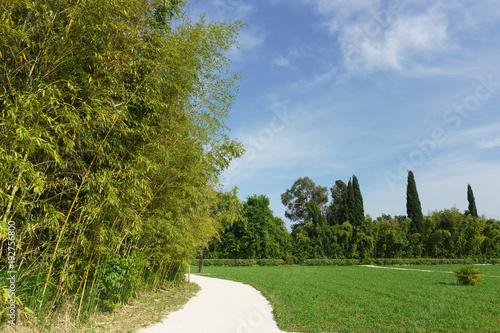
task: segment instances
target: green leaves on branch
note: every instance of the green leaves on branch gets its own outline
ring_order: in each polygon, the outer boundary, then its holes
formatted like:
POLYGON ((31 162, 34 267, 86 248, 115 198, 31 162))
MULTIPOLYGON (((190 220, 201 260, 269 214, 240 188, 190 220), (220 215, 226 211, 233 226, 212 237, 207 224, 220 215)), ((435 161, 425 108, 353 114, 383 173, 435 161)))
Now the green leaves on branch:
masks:
POLYGON ((453 271, 452 272, 456 274, 457 280, 458 283, 464 285, 474 285, 480 282, 481 278, 480 274, 482 273, 477 269, 471 266, 468 267, 457 267, 457 270, 453 271))
POLYGON ((286 208, 285 216, 296 223, 305 221, 307 215, 307 203, 314 201, 321 207, 328 201, 327 192, 327 188, 325 187, 318 186, 308 177, 304 177, 296 180, 290 189, 287 189, 285 193, 281 194, 281 202, 286 208))
MULTIPOLYGON (((61 302, 63 296, 74 293, 78 315, 100 297, 109 300, 109 308, 116 301, 128 299, 122 294, 122 289, 132 290, 143 283, 153 287, 166 280, 182 276, 179 271, 198 249, 239 218, 242 205, 236 196, 236 190, 222 193, 218 178, 231 161, 243 153, 242 145, 228 138, 225 122, 237 90, 238 75, 230 72, 230 62, 224 55, 234 44, 241 23, 191 21, 183 12, 184 1, 134 0, 102 1, 32 1, 1 1, 0 43, 0 221, 16 221, 20 249, 18 258, 24 278, 45 275, 44 282, 31 285, 43 291, 36 307, 51 309, 61 302), (138 264, 130 264, 130 257, 138 264)), ((2 243, 1 259, 5 258, 5 228, 3 223, 0 233, 2 243)))

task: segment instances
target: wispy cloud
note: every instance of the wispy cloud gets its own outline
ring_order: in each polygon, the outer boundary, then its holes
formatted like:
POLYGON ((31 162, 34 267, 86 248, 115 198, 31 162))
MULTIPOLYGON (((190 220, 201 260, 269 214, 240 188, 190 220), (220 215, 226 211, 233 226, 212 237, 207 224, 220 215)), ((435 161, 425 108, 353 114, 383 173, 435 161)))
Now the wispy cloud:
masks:
POLYGON ((388 12, 378 18, 373 17, 367 21, 347 23, 340 34, 339 39, 344 54, 346 67, 352 71, 370 71, 375 69, 390 70, 408 70, 423 65, 432 67, 433 59, 450 50, 452 46, 448 33, 449 24, 445 15, 435 7, 431 7, 423 14, 405 13, 395 15, 388 12))
MULTIPOLYGON (((257 6, 244 0, 212 0, 207 2, 196 1, 193 5, 193 11, 192 16, 199 16, 204 15, 208 21, 221 21, 232 22, 236 21, 251 22, 251 17, 257 13, 257 6)), ((240 31, 237 37, 237 45, 232 48, 228 55, 233 62, 239 62, 246 61, 250 58, 255 57, 255 53, 265 41, 266 37, 266 32, 264 28, 257 24, 249 24, 240 31)))
POLYGON ((491 123, 489 124, 484 124, 464 129, 458 129, 453 131, 449 131, 446 141, 442 145, 443 148, 454 148, 462 146, 462 147, 467 146, 471 148, 479 148, 481 149, 492 148, 500 146, 500 123, 491 123))
POLYGON ((306 55, 306 51, 301 47, 289 47, 285 55, 281 54, 274 58, 271 64, 272 66, 287 67, 291 67, 293 61, 294 61, 301 58, 306 55))
POLYGON ((246 18, 255 11, 255 7, 243 0, 212 0, 211 3, 217 14, 219 20, 241 20, 246 18))
POLYGON ((478 145, 479 147, 484 149, 491 148, 500 147, 500 136, 497 137, 491 140, 487 140, 479 142, 478 145))
POLYGON ((274 66, 283 67, 289 67, 290 65, 290 61, 282 55, 280 55, 272 61, 272 65, 274 66))
POLYGON ((239 61, 248 60, 248 57, 252 56, 252 52, 259 48, 265 41, 266 37, 265 30, 259 27, 255 26, 251 26, 240 31, 237 39, 238 43, 238 47, 234 47, 230 52, 230 56, 233 61, 239 61))

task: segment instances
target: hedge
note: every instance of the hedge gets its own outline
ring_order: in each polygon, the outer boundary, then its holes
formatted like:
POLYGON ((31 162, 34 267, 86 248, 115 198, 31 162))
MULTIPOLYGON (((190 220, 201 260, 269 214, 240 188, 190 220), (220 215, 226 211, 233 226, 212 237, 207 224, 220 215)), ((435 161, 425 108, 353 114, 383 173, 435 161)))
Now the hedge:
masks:
POLYGON ((360 263, 358 259, 306 259, 303 265, 310 266, 342 266, 353 265, 357 265, 360 263))
MULTIPOLYGON (((408 258, 369 258, 364 260, 352 259, 309 259, 297 264, 307 266, 341 266, 352 265, 369 264, 385 266, 398 265, 472 265, 477 262, 472 259, 444 259, 422 258, 406 259, 408 258)), ((229 266, 233 267, 242 266, 275 266, 290 265, 281 259, 203 259, 203 266, 229 266)), ((500 259, 489 259, 487 262, 494 265, 500 265, 500 259)), ((198 260, 193 258, 190 265, 197 266, 198 264, 198 260)))
POLYGON ((406 259, 398 258, 378 258, 376 259, 372 259, 372 264, 379 265, 440 265, 471 265, 476 262, 472 259, 443 259, 421 258, 406 259))

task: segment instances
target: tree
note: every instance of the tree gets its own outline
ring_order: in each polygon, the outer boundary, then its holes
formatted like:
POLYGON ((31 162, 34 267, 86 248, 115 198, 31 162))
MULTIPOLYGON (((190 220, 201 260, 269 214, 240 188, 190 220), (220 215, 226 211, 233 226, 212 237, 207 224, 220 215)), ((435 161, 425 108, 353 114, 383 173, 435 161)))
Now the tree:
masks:
POLYGON ((345 206, 347 221, 349 221, 354 227, 352 220, 354 220, 354 213, 353 213, 355 209, 354 204, 355 200, 354 199, 354 190, 352 184, 352 178, 350 178, 348 182, 347 187, 345 202, 345 206))
POLYGON ((468 212, 474 217, 478 217, 478 215, 475 200, 473 192, 470 184, 468 184, 467 192, 468 206, 468 212))
POLYGON ((421 203, 420 202, 414 177, 413 172, 409 170, 408 174, 407 187, 406 200, 407 216, 411 219, 410 230, 410 234, 418 233, 422 233, 423 226, 424 222, 424 217, 422 213, 421 203))
POLYGON ((364 214, 364 210, 363 199, 360 189, 357 177, 353 174, 352 181, 352 189, 353 195, 351 199, 353 200, 351 207, 352 207, 351 218, 352 219, 351 224, 356 227, 363 227, 365 218, 364 214))
POLYGON ((309 177, 304 177, 296 180, 290 189, 287 189, 285 193, 281 194, 281 198, 282 204, 286 207, 285 216, 296 223, 304 222, 307 216, 307 203, 313 201, 317 203, 320 208, 324 206, 328 200, 327 191, 326 187, 317 186, 309 177))
POLYGON ((342 223, 348 221, 347 212, 346 202, 347 186, 342 180, 337 180, 330 190, 331 192, 332 201, 329 207, 328 206, 327 217, 330 225, 337 225, 342 223))
MULTIPOLYGON (((23 241, 18 256, 24 276, 43 276, 43 282, 19 291, 21 299, 36 292, 41 293, 35 306, 43 313, 50 312, 55 304, 62 304, 61 297, 73 293, 79 317, 83 299, 90 302, 105 301, 107 308, 127 299, 141 283, 154 286, 166 279, 179 279, 187 261, 228 223, 232 223, 240 206, 233 192, 222 201, 218 177, 232 159, 242 154, 242 145, 227 138, 225 122, 237 89, 238 75, 231 73, 225 53, 232 48, 241 23, 193 22, 181 12, 184 1, 135 0, 97 1, 12 0, 1 2, 2 16, 0 23, 0 124, 0 212, 2 221, 19 221, 16 229, 23 241)), ((6 224, 0 224, 1 249, 6 250, 6 224)))
POLYGON ((283 220, 274 216, 272 211, 269 207, 270 202, 268 197, 264 195, 254 195, 247 198, 243 208, 243 215, 246 220, 240 220, 231 225, 221 235, 220 239, 216 239, 211 242, 209 253, 206 254, 207 258, 248 259, 268 259, 273 258, 278 259, 286 257, 289 234, 284 225, 283 220))

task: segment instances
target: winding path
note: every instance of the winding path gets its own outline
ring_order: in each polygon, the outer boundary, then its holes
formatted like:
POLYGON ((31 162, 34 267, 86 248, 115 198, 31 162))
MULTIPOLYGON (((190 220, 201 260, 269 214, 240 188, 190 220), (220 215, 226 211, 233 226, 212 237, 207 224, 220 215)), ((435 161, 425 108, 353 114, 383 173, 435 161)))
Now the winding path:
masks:
POLYGON ((259 291, 248 285, 237 282, 195 275, 191 275, 191 281, 199 285, 201 289, 182 309, 168 315, 161 323, 139 330, 138 333, 239 333, 281 333, 273 317, 271 306, 259 291))

